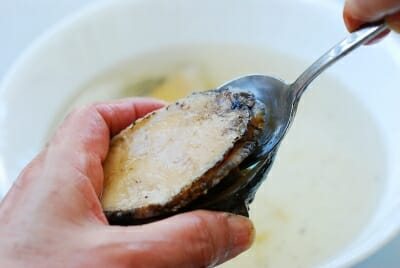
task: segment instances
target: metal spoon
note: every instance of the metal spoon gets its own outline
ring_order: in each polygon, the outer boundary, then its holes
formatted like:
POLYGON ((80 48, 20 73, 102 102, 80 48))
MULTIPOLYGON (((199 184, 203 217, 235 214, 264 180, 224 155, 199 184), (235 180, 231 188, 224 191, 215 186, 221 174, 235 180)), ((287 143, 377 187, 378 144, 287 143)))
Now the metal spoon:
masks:
POLYGON ((328 51, 301 74, 295 82, 291 84, 287 84, 280 79, 271 76, 263 75, 247 75, 233 80, 222 85, 218 88, 234 87, 250 91, 255 95, 257 99, 265 103, 267 110, 268 122, 266 122, 266 129, 259 147, 239 168, 236 172, 230 174, 225 182, 211 191, 207 197, 196 202, 199 207, 227 211, 248 216, 248 205, 254 197, 255 193, 259 186, 265 178, 267 173, 273 162, 275 155, 280 143, 284 137, 292 122, 295 116, 298 104, 302 95, 313 80, 321 74, 326 69, 334 63, 363 44, 367 43, 389 29, 387 25, 383 23, 382 24, 371 26, 367 26, 351 34, 346 38, 328 51))
POLYGON ((348 54, 360 46, 372 40, 389 29, 385 23, 373 26, 368 26, 351 34, 341 42, 332 48, 316 61, 298 77, 296 81, 291 84, 287 84, 280 79, 271 76, 263 75, 248 75, 235 79, 220 86, 220 88, 233 87, 249 90, 260 100, 265 103, 269 113, 273 122, 265 138, 266 143, 263 147, 263 151, 268 152, 277 146, 285 135, 293 120, 297 109, 298 104, 302 95, 313 80, 334 63, 348 54))

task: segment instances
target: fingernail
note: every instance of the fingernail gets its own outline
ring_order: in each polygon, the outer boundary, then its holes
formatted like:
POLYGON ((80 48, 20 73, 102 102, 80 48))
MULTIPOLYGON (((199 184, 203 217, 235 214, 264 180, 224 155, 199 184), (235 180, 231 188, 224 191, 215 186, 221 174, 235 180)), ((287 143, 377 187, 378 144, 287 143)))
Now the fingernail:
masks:
POLYGON ((232 249, 230 253, 231 257, 233 257, 248 249, 253 243, 255 234, 255 230, 253 225, 251 221, 247 218, 241 216, 233 215, 228 215, 228 223, 231 239, 232 249))
POLYGON ((398 33, 400 33, 400 13, 396 13, 398 14, 391 15, 386 17, 385 20, 385 21, 392 30, 398 33))
POLYGON ((343 17, 345 24, 346 27, 349 32, 352 32, 358 29, 362 23, 362 22, 348 15, 344 15, 343 17))

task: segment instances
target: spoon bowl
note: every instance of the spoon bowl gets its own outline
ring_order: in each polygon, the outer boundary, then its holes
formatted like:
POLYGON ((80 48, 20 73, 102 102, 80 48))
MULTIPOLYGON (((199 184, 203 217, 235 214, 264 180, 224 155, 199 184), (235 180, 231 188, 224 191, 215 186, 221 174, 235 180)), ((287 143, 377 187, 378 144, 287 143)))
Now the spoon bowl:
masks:
POLYGON ((206 198, 201 198, 193 204, 190 208, 205 208, 216 210, 228 211, 246 216, 248 216, 248 206, 253 201, 256 191, 265 179, 272 165, 280 143, 288 130, 295 116, 298 104, 302 95, 313 80, 317 77, 326 69, 334 63, 358 47, 369 42, 380 35, 384 33, 389 29, 385 23, 367 26, 351 34, 327 52, 302 73, 294 83, 288 84, 282 80, 271 76, 255 74, 256 75, 248 75, 234 79, 220 86, 219 89, 230 87, 248 91, 254 94, 257 99, 265 104, 266 110, 266 114, 265 129, 258 146, 252 154, 240 165, 238 169, 230 173, 224 181, 212 189, 206 198))
POLYGON ((267 111, 267 115, 266 130, 263 136, 258 149, 256 151, 258 157, 268 156, 269 152, 277 147, 285 135, 291 124, 295 116, 298 104, 302 95, 313 80, 334 63, 362 45, 367 43, 389 30, 389 27, 384 23, 369 25, 353 33, 329 50, 300 75, 294 83, 288 84, 281 79, 265 75, 248 75, 234 79, 220 86, 219 88, 233 87, 249 91, 253 93, 257 99, 265 104, 267 111))
POLYGON ((295 113, 295 98, 294 93, 290 86, 283 81, 277 78, 265 75, 259 75, 247 75, 228 82, 220 87, 221 88, 230 87, 244 89, 251 91, 259 101, 265 104, 267 117, 266 127, 262 137, 262 146, 258 149, 259 153, 265 154, 274 149, 283 137, 291 122, 291 115, 295 113))

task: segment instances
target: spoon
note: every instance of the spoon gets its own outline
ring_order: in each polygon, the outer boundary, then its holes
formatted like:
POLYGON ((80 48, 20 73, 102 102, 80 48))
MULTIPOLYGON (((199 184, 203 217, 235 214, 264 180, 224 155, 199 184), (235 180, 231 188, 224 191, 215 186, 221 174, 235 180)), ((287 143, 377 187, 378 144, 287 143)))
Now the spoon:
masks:
POLYGON ((362 45, 367 43, 375 38, 389 29, 387 25, 383 23, 378 25, 364 27, 364 28, 352 33, 346 38, 328 51, 300 75, 295 82, 291 84, 287 84, 281 79, 265 75, 248 75, 237 78, 222 85, 220 88, 233 87, 247 90, 252 92, 258 100, 262 101, 266 106, 271 120, 269 128, 264 138, 263 152, 269 152, 278 145, 285 135, 295 116, 298 104, 302 95, 310 84, 316 78, 325 70, 340 59, 362 45))
POLYGON ((237 78, 222 85, 218 88, 225 88, 229 87, 243 89, 252 92, 256 98, 264 103, 267 109, 267 115, 266 130, 263 134, 260 144, 254 153, 242 163, 238 170, 229 175, 227 179, 219 185, 208 194, 207 198, 201 199, 194 203, 194 207, 208 208, 210 209, 228 211, 246 216, 248 216, 248 205, 253 199, 256 191, 266 176, 273 162, 275 155, 280 143, 288 130, 295 116, 298 104, 302 95, 313 80, 334 63, 362 45, 374 39, 389 29, 385 23, 367 26, 351 34, 341 42, 337 44, 316 61, 298 77, 296 81, 291 84, 287 84, 281 79, 265 75, 248 75, 237 78))

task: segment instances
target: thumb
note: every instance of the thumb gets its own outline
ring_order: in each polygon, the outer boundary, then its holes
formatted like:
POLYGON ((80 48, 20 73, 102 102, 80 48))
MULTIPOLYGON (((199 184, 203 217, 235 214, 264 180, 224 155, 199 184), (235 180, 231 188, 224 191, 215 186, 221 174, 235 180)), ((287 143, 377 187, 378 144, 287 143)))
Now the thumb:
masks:
POLYGON ((253 241, 254 233, 254 228, 250 220, 244 217, 226 213, 202 211, 196 211, 172 217, 159 222, 146 225, 131 227, 111 227, 107 230, 110 232, 107 239, 110 246, 115 246, 119 249, 113 248, 111 251, 118 260, 136 267, 211 267, 224 262, 236 256, 250 247, 253 241))

